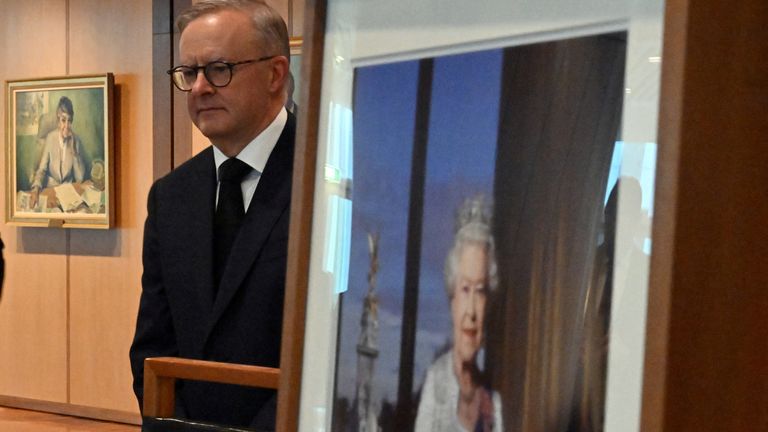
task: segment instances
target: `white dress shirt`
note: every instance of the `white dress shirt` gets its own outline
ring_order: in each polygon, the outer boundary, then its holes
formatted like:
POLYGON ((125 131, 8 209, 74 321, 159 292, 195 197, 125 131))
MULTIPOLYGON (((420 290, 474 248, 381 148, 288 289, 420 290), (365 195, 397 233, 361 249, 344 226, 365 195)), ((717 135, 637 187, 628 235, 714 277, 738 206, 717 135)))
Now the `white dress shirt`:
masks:
MULTIPOLYGON (((284 128, 287 121, 287 111, 283 107, 271 124, 247 145, 236 157, 238 159, 246 163, 254 169, 245 177, 241 183, 243 197, 244 209, 247 212, 260 178, 264 170, 269 157, 277 142, 284 128)), ((217 177, 217 183, 216 202, 218 205, 218 196, 219 192, 218 179, 218 170, 222 163, 228 159, 216 146, 213 146, 217 177)))

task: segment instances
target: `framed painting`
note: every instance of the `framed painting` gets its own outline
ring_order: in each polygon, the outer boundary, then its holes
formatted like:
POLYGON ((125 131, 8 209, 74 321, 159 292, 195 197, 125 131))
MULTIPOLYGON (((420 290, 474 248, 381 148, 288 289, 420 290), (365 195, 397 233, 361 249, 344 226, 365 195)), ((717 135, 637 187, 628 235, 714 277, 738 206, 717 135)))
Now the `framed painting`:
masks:
POLYGON ((295 387, 300 381, 301 397, 282 393, 277 426, 288 430, 371 431, 474 430, 638 430, 648 261, 650 255, 662 2, 587 2, 555 6, 520 0, 515 2, 492 1, 481 8, 461 2, 442 2, 352 5, 338 1, 316 2, 311 8, 321 16, 305 51, 300 102, 308 107, 300 115, 286 302, 306 300, 306 313, 285 324, 293 346, 283 348, 283 358, 304 358, 302 365, 280 364, 295 387), (299 413, 295 426, 285 421, 299 413))
POLYGON ((301 89, 301 84, 297 77, 299 76, 301 68, 302 38, 298 37, 293 37, 289 39, 290 49, 290 63, 289 82, 287 86, 287 93, 286 107, 291 113, 296 114, 297 112, 297 105, 295 100, 301 89))
POLYGON ((7 108, 6 167, 6 222, 13 225, 76 228, 110 229, 114 220, 113 173, 112 149, 113 143, 113 123, 112 114, 113 74, 6 81, 7 108))

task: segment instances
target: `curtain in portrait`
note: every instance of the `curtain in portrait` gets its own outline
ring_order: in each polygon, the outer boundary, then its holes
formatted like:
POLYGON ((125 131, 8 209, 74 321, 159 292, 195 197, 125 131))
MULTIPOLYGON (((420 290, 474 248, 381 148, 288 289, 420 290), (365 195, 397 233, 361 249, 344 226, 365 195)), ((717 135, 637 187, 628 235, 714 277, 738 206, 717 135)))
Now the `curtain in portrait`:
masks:
POLYGON ((595 349, 604 330, 598 324, 607 320, 597 312, 596 297, 610 294, 595 291, 595 274, 600 272, 598 246, 610 161, 620 125, 626 34, 620 33, 559 41, 505 49, 495 190, 497 251, 501 297, 493 314, 488 337, 488 363, 502 396, 505 429, 527 431, 599 430, 602 416, 605 360, 595 349), (590 407, 597 407, 598 419, 591 418, 590 407))

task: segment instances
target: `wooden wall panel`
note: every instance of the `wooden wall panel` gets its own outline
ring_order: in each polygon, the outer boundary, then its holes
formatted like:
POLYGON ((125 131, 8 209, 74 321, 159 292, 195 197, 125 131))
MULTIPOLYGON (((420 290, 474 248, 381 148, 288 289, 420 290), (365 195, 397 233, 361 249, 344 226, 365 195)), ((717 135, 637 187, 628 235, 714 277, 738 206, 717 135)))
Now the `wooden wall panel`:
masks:
MULTIPOLYGON (((192 153, 189 157, 195 155, 206 148, 210 145, 210 141, 199 131, 199 129, 190 122, 192 130, 191 134, 192 144, 191 149, 192 153)), ((177 166, 182 163, 188 158, 183 159, 185 160, 174 160, 177 166)))
MULTIPOLYGON (((0 230, 5 245, 6 275, 3 297, 0 301, 0 395, 25 398, 36 398, 62 402, 67 400, 67 257, 68 233, 63 230, 32 228, 20 228, 2 224, 0 230)), ((32 2, 0 0, 0 82, 11 79, 64 75, 67 71, 65 0, 43 0, 32 2)), ((6 142, 6 105, 4 97, 0 112, 0 134, 6 142)), ((6 202, 4 186, 0 191, 0 201, 6 202)), ((5 152, 1 165, 5 171, 5 152)))
POLYGON ((768 431, 768 329, 766 325, 768 265, 768 154, 765 143, 768 132, 768 39, 765 24, 768 20, 768 4, 763 0, 747 0, 731 3, 674 0, 667 2, 662 76, 657 193, 649 292, 648 325, 641 430, 651 432, 768 431))
POLYGON ((153 10, 153 49, 152 54, 153 62, 153 110, 152 114, 153 124, 153 178, 157 179, 169 172, 172 166, 173 117, 174 113, 172 109, 174 90, 165 72, 173 66, 173 52, 172 47, 174 35, 172 25, 172 0, 152 0, 153 10))
POLYGON ((301 37, 303 33, 304 23, 304 19, 305 1, 301 0, 289 0, 290 3, 291 13, 289 24, 289 31, 292 37, 301 37))
POLYGON ((71 404, 137 412, 137 405, 131 389, 131 377, 128 352, 133 332, 140 288, 143 223, 146 216, 146 197, 153 178, 151 159, 153 153, 152 134, 152 0, 125 1, 119 0, 70 0, 70 61, 72 74, 113 72, 115 76, 115 140, 114 155, 116 163, 117 209, 116 229, 108 231, 73 230, 71 240, 70 277, 71 362, 70 371, 71 404))

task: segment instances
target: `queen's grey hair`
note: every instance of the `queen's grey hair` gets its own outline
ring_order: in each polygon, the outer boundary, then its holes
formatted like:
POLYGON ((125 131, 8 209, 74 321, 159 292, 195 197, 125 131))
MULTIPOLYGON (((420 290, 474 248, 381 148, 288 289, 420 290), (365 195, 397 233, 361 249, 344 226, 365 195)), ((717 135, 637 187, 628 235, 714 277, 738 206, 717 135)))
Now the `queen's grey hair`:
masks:
POLYGON ((495 243, 491 227, 491 206, 481 194, 466 201, 458 211, 456 231, 453 244, 447 256, 444 269, 445 290, 449 299, 453 298, 455 286, 456 274, 461 253, 464 247, 468 245, 478 245, 485 248, 488 261, 488 290, 495 293, 498 283, 495 243))
POLYGON ((240 11, 251 16, 255 33, 267 51, 260 55, 278 55, 285 56, 290 62, 290 48, 287 27, 282 17, 270 6, 262 0, 202 0, 197 2, 180 14, 175 22, 181 34, 192 21, 201 17, 224 10, 231 10, 240 11))

